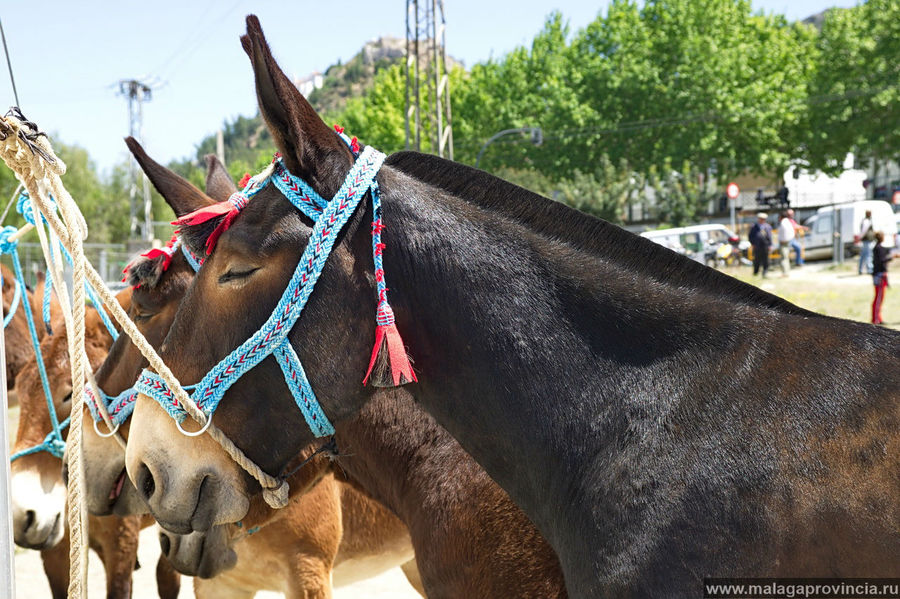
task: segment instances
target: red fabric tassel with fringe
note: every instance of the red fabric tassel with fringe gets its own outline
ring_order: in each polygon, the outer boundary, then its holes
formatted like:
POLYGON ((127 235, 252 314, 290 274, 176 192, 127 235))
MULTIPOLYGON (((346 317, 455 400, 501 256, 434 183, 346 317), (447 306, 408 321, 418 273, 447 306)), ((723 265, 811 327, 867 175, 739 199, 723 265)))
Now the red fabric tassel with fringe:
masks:
POLYGON ((240 193, 235 193, 227 200, 194 211, 172 222, 175 226, 195 226, 219 217, 224 217, 208 237, 206 241, 206 255, 211 254, 219 237, 229 228, 242 209, 247 205, 248 199, 240 193))
POLYGON ((392 308, 385 302, 378 307, 376 334, 374 346, 366 375, 363 381, 364 386, 368 381, 381 352, 386 350, 393 386, 399 386, 405 383, 418 382, 411 365, 403 342, 395 323, 392 308))

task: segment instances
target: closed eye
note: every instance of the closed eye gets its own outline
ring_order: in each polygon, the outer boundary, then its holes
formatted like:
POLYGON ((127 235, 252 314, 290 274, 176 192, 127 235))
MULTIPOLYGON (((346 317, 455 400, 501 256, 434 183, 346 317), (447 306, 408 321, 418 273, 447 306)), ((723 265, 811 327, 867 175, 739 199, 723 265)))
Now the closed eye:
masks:
POLYGON ((155 316, 155 313, 146 312, 144 313, 135 313, 133 320, 136 322, 142 322, 146 321, 155 316))
POLYGON ((249 269, 237 271, 230 270, 225 273, 219 277, 218 282, 221 284, 245 278, 256 272, 259 268, 258 267, 249 269))

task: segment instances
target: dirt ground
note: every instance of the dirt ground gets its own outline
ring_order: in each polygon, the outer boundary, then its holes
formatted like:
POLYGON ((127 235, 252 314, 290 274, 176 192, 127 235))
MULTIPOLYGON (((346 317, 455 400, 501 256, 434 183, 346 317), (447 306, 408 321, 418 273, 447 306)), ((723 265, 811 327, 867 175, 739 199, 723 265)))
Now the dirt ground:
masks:
MULTIPOLYGON (((398 567, 377 577, 335 589, 333 599, 421 599, 420 595, 414 591, 398 567)), ((38 552, 16 548, 15 563, 16 585, 16 599, 38 599, 51 598, 49 589, 38 552)), ((155 527, 142 531, 139 552, 139 561, 143 567, 134 573, 134 586, 132 599, 158 599, 155 578, 155 567, 160 551, 155 527)), ((96 555, 92 553, 89 565, 88 598, 105 598, 105 577, 102 565, 96 555)), ((179 598, 194 598, 192 579, 183 576, 179 598)), ((281 593, 261 592, 256 595, 257 599, 272 599, 283 597, 281 593)))
MULTIPOLYGON (((731 275, 762 288, 806 308, 834 316, 866 322, 870 321, 873 292, 871 276, 857 276, 854 263, 848 262, 844 266, 834 267, 826 263, 814 263, 792 271, 784 278, 776 265, 767 278, 754 277, 749 266, 726 270, 731 275)), ((402 571, 394 569, 378 577, 346 587, 335 589, 334 598, 341 599, 364 597, 378 599, 411 599, 419 596, 406 581, 402 571)), ((43 573, 38 552, 17 549, 15 555, 17 599, 40 599, 49 596, 49 588, 43 573)), ((154 572, 159 550, 155 529, 149 528, 142 533, 139 557, 142 567, 135 575, 134 599, 153 599, 157 597, 154 572)), ((883 309, 886 326, 900 330, 900 282, 898 288, 888 288, 883 309)), ((105 581, 102 565, 93 554, 90 565, 89 597, 103 597, 105 593, 105 581)), ((190 578, 183 577, 180 597, 193 597, 193 592, 190 578)), ((18 413, 18 407, 10 409, 9 430, 14 435, 18 413)), ((257 595, 260 599, 279 597, 277 593, 264 592, 257 595)))

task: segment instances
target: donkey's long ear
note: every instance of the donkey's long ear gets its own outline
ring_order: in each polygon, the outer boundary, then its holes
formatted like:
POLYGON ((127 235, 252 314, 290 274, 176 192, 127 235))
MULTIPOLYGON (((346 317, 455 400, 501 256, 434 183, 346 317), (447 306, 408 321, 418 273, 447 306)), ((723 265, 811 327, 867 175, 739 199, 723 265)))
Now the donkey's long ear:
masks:
POLYGON ((328 127, 279 67, 272 55, 256 16, 251 15, 246 18, 247 34, 241 38, 242 46, 250 57, 254 74, 260 111, 283 157, 285 165, 291 172, 307 181, 326 199, 334 197, 353 161, 352 154, 337 134, 328 127))
POLYGON ((230 196, 238 190, 224 165, 214 154, 210 154, 205 157, 207 164, 206 189, 206 194, 216 201, 220 202, 228 200, 230 196))
POLYGON ((169 169, 159 164, 149 157, 139 143, 132 136, 125 139, 127 145, 142 169, 156 189, 173 209, 177 217, 181 216, 215 203, 215 201, 209 197, 188 181, 169 169))

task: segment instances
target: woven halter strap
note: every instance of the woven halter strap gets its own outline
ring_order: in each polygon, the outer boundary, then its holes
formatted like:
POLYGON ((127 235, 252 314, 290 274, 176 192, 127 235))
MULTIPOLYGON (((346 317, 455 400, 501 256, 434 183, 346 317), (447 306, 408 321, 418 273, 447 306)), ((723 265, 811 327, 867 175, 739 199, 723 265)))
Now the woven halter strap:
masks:
MULTIPOLYGON (((101 397, 96 396, 91 385, 87 384, 83 389, 84 403, 88 408, 94 422, 95 429, 100 436, 107 436, 113 433, 101 433, 96 426, 104 420, 100 412, 99 403, 102 402, 115 430, 129 418, 134 409, 134 403, 139 393, 133 386, 123 391, 114 397, 107 394, 97 385, 97 391, 101 397)), ((203 264, 203 259, 196 256, 186 247, 176 235, 169 242, 165 247, 147 251, 142 256, 152 258, 159 255, 163 255, 165 260, 163 270, 167 268, 176 251, 180 249, 189 264, 196 273, 203 264)))
MULTIPOLYGON (((318 402, 298 357, 287 336, 299 317, 321 273, 339 234, 367 192, 372 192, 373 208, 380 221, 380 203, 378 188, 375 178, 386 156, 371 147, 366 147, 358 157, 335 196, 329 201, 324 200, 306 182, 289 173, 278 159, 273 165, 248 183, 254 194, 271 181, 293 205, 315 223, 311 236, 287 287, 271 315, 259 330, 215 366, 194 387, 191 398, 206 415, 209 422, 226 391, 242 376, 268 356, 273 355, 281 368, 287 385, 311 431, 318 437, 331 435, 335 431, 318 402)), ((179 425, 187 415, 164 380, 155 373, 144 369, 134 389, 156 400, 179 425)))

